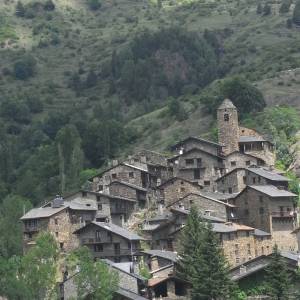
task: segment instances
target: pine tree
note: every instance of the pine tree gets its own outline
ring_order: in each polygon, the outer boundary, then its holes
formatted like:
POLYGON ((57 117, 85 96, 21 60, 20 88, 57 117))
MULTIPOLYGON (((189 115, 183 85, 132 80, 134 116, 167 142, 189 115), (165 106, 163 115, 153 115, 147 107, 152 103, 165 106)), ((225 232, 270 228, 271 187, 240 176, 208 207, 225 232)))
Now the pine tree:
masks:
POLYGON ((288 13, 290 9, 291 1, 289 0, 283 0, 283 1, 280 7, 279 12, 283 14, 284 13, 288 13))
POLYGON ((288 272, 286 263, 285 263, 283 258, 280 253, 276 244, 273 249, 272 259, 270 264, 266 270, 267 275, 266 278, 266 286, 267 292, 273 299, 280 300, 287 299, 287 295, 289 290, 289 286, 291 285, 291 280, 288 272))
POLYGON ((55 5, 52 0, 47 0, 45 4, 44 5, 44 9, 48 11, 52 11, 55 10, 55 5))
POLYGON ((263 15, 266 16, 271 14, 271 6, 267 3, 266 3, 263 8, 263 15))
POLYGON ((229 271, 226 260, 224 256, 217 237, 215 233, 213 232, 211 224, 205 224, 196 209, 192 208, 186 225, 183 231, 182 242, 178 271, 180 277, 188 281, 192 284, 192 289, 191 294, 193 300, 232 299, 232 294, 234 291, 234 286, 229 277, 229 271))
POLYGON ((300 25, 300 0, 298 0, 296 3, 293 14, 293 21, 296 25, 300 25))

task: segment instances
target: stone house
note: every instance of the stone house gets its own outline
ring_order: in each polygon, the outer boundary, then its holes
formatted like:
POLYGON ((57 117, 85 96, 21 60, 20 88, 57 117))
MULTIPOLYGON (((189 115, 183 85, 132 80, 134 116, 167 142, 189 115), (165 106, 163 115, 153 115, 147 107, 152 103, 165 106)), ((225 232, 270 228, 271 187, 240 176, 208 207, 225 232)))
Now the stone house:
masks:
POLYGON ((107 193, 107 186, 114 181, 128 182, 128 183, 144 188, 149 188, 151 184, 151 176, 145 164, 140 164, 139 166, 133 165, 124 162, 113 166, 100 174, 93 177, 89 180, 92 182, 92 190, 96 192, 102 192, 107 193))
POLYGON ((144 256, 143 257, 145 263, 148 267, 151 272, 154 271, 159 270, 167 266, 174 265, 178 259, 177 254, 178 253, 170 251, 154 250, 144 250, 140 253, 144 256))
POLYGON ((147 189, 135 185, 127 182, 119 181, 113 181, 108 185, 109 194, 115 196, 123 197, 136 200, 139 208, 145 208, 147 200, 147 189))
POLYGON ((198 210, 204 214, 209 216, 216 217, 225 221, 230 221, 237 220, 236 208, 234 205, 224 202, 212 197, 211 194, 207 194, 204 192, 197 193, 191 193, 168 205, 166 209, 175 208, 180 208, 186 210, 190 210, 192 206, 195 206, 198 210))
POLYGON ((112 223, 106 222, 96 222, 94 221, 84 226, 73 232, 78 238, 80 242, 80 245, 84 245, 88 247, 91 251, 94 258, 108 259, 115 262, 127 262, 132 261, 137 252, 141 250, 140 242, 143 238, 119 226, 112 223))
POLYGON ((174 153, 179 154, 183 154, 183 153, 196 148, 199 149, 216 156, 221 156, 222 154, 222 147, 220 144, 200 138, 196 137, 189 137, 179 142, 178 142, 171 147, 171 151, 174 153))
POLYGON ((224 170, 224 158, 221 157, 212 153, 207 152, 204 150, 196 148, 191 149, 173 157, 168 160, 173 169, 173 173, 175 177, 179 177, 199 184, 205 189, 210 190, 214 190, 214 181, 223 174, 224 170))
POLYGON ((225 173, 227 173, 237 168, 247 168, 251 166, 265 166, 266 162, 262 159, 249 154, 238 152, 240 151, 235 151, 225 156, 225 161, 224 159, 225 167, 225 173))
MULTIPOLYGON (((146 300, 147 298, 141 296, 147 293, 146 279, 133 272, 132 271, 131 263, 114 263, 108 260, 103 260, 104 263, 108 264, 111 270, 117 273, 119 281, 117 290, 112 300, 146 300)), ((78 273, 77 273, 64 279, 60 286, 60 300, 66 300, 77 299, 77 289, 74 280, 78 273)))
POLYGON ((157 187, 157 191, 158 193, 157 197, 158 201, 164 203, 165 206, 167 206, 172 203, 173 203, 183 197, 190 193, 195 193, 199 192, 202 188, 197 184, 181 178, 174 177, 157 187))
POLYGON ((252 167, 247 168, 246 177, 246 185, 271 185, 275 186, 280 189, 288 190, 288 185, 290 180, 286 177, 276 173, 276 172, 269 169, 252 166, 252 167))
POLYGON ((291 250, 293 251, 298 249, 295 233, 294 235, 293 232, 297 226, 298 222, 294 203, 296 195, 288 191, 276 188, 275 186, 269 185, 252 185, 247 187, 233 199, 230 200, 231 203, 237 206, 237 212, 244 225, 245 224, 270 233, 272 236, 272 242, 278 244, 279 250, 291 250))
POLYGON ((235 168, 221 177, 216 180, 216 183, 217 191, 221 193, 230 193, 228 194, 238 193, 242 191, 246 186, 246 169, 244 168, 235 168))
POLYGON ((95 218, 97 210, 96 200, 88 199, 75 198, 70 201, 64 201, 61 197, 57 197, 53 201, 48 203, 42 207, 32 209, 20 218, 23 223, 23 248, 25 252, 30 246, 35 245, 35 239, 40 232, 48 231, 53 235, 58 243, 61 250, 64 251, 69 251, 75 249, 79 244, 78 239, 73 235, 73 231, 90 222, 95 218))

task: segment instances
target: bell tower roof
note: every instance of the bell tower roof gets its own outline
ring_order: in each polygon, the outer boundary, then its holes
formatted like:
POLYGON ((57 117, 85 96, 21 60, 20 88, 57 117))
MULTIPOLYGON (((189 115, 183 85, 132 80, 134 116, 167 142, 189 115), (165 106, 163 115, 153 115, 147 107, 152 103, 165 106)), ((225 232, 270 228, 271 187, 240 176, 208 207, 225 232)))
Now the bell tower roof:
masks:
POLYGON ((230 99, 226 98, 219 107, 218 109, 225 109, 227 108, 236 109, 236 107, 232 102, 230 99))

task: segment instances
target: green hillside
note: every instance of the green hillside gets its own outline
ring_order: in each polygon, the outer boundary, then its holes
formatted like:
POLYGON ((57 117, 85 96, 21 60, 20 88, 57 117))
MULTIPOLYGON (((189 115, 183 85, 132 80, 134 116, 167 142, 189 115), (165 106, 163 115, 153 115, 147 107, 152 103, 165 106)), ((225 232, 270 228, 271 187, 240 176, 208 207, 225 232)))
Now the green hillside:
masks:
POLYGON ((300 46, 299 28, 291 21, 294 7, 293 2, 287 12, 281 13, 282 1, 262 2, 261 13, 257 1, 175 1, 154 1, 100 0, 93 7, 90 0, 21 0, 5 0, 0 2, 0 120, 1 124, 0 179, 0 194, 2 198, 13 193, 29 198, 36 204, 59 191, 75 190, 95 169, 102 168, 109 159, 123 156, 136 149, 144 147, 165 150, 175 141, 186 135, 203 135, 211 138, 215 137, 212 99, 218 99, 222 94, 214 95, 220 80, 238 75, 259 88, 264 95, 268 105, 287 104, 299 108, 297 97, 299 88, 300 46), (62 171, 66 174, 66 181, 62 183, 62 171))

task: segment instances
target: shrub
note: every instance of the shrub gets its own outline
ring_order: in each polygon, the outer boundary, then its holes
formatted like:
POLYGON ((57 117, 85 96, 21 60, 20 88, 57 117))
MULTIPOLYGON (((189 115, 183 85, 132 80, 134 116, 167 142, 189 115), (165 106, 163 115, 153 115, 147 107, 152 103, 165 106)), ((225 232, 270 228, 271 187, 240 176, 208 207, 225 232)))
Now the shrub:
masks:
POLYGON ((101 7, 101 3, 100 0, 87 0, 87 3, 90 9, 93 10, 97 10, 101 7))
POLYGON ((35 72, 36 62, 36 60, 31 56, 27 56, 17 61, 14 65, 14 74, 15 78, 20 80, 24 80, 33 76, 35 72))

